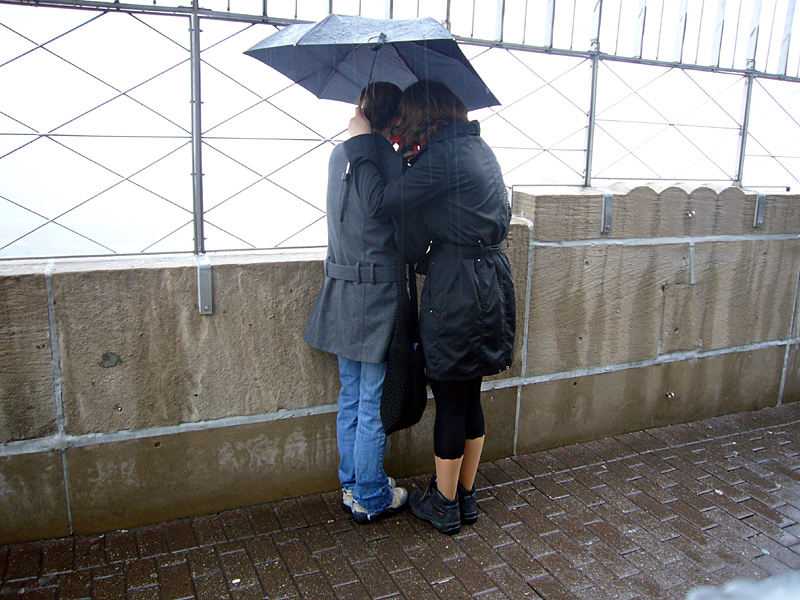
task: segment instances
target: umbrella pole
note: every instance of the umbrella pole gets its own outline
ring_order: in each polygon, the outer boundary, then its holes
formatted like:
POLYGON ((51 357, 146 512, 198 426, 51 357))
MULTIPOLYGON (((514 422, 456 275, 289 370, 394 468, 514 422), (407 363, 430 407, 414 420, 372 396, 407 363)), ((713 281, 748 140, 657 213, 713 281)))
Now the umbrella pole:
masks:
POLYGON ((382 46, 386 43, 387 37, 385 33, 381 33, 376 43, 371 49, 374 53, 373 59, 367 83, 364 89, 365 89, 364 95, 361 102, 360 108, 363 108, 363 104, 366 97, 368 93, 369 87, 372 81, 372 77, 378 52, 382 46))

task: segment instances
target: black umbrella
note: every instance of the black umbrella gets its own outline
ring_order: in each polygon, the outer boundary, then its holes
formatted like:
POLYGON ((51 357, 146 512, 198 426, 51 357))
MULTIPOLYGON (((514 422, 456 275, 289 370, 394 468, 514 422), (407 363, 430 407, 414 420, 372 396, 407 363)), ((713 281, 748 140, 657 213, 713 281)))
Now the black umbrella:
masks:
POLYGON ((500 104, 470 64, 453 37, 444 27, 432 18, 409 20, 382 20, 332 14, 318 23, 289 25, 244 52, 279 71, 320 98, 354 103, 362 89, 371 81, 389 81, 404 89, 413 82, 424 79, 439 80, 448 86, 471 110, 500 104))

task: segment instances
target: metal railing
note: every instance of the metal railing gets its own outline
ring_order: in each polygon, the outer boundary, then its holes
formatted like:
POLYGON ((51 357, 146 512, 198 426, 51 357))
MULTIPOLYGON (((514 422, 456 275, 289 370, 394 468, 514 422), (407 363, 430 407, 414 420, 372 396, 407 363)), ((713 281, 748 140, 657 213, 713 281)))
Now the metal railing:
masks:
MULTIPOLYGON (((298 227, 300 232, 325 221, 320 202, 275 181, 275 174, 293 162, 289 160, 274 171, 255 169, 221 146, 232 138, 214 134, 220 122, 203 130, 201 76, 229 77, 203 58, 219 42, 205 43, 204 27, 214 23, 239 27, 233 36, 252 30, 268 34, 262 27, 317 20, 332 11, 381 18, 432 17, 445 23, 478 63, 502 55, 534 83, 528 94, 506 94, 511 101, 478 114, 488 133, 505 128, 521 141, 496 144, 508 185, 556 183, 591 187, 621 179, 642 180, 675 179, 674 173, 640 157, 648 141, 622 139, 625 124, 662 133, 676 131, 675 138, 697 153, 696 163, 678 174, 699 172, 699 176, 680 179, 745 184, 749 157, 758 156, 781 172, 757 183, 762 187, 786 187, 798 183, 798 174, 789 165, 799 163, 798 156, 775 153, 752 134, 754 90, 761 102, 773 101, 784 123, 800 132, 800 115, 791 103, 782 104, 774 86, 792 86, 788 98, 800 92, 800 49, 791 39, 800 35, 800 19, 795 19, 796 0, 486 0, 391 0, 364 2, 353 0, 192 0, 191 6, 182 6, 180 0, 146 3, 86 0, 0 0, 0 5, 16 5, 35 22, 40 10, 66 9, 102 15, 128 14, 132 17, 184 18, 190 27, 187 39, 172 42, 187 46, 191 103, 191 125, 175 129, 191 148, 192 202, 190 209, 128 175, 122 179, 190 214, 194 254, 206 253, 206 223, 226 241, 214 244, 213 250, 270 247, 214 220, 227 203, 244 195, 247 186, 204 207, 204 156, 213 149, 230 162, 252 171, 257 184, 275 184, 287 198, 303 201, 316 214, 298 227), (727 125, 684 124, 672 117, 643 92, 650 85, 632 85, 619 101, 601 105, 612 85, 601 83, 607 77, 625 81, 628 65, 650 74, 653 81, 680 73, 693 82, 691 72, 731 80, 725 101, 714 91, 702 90, 727 125), (517 116, 543 89, 576 114, 550 142, 541 142, 536 120, 517 116), (691 136, 703 126, 714 140, 738 136, 734 159, 728 163, 708 153, 723 143, 699 143, 691 136), (632 98, 656 116, 652 121, 623 121, 608 114, 632 98), (574 76, 585 64, 589 69, 584 98, 558 88, 561 80, 574 76), (554 62, 560 57, 567 66, 548 76, 527 64, 526 57, 535 55, 554 62), (525 166, 548 159, 564 171, 560 176, 532 178, 525 166), (624 165, 632 159, 648 167, 640 173, 624 165), (598 135, 602 136, 604 164, 598 169, 598 135), (737 116, 728 96, 741 93, 737 116), (762 154, 748 154, 748 141, 758 146, 762 154), (526 155, 525 161, 504 159, 514 153, 526 155), (610 146, 617 147, 618 159, 608 158, 610 146)), ((64 217, 83 204, 50 214, 33 210, 4 191, 0 177, 0 199, 40 220, 33 230, 0 234, 0 257, 15 257, 14 245, 53 224, 98 243, 99 251, 84 254, 125 253, 114 245, 82 232, 64 217)), ((50 39, 32 40, 0 20, 1 29, 32 44, 27 53, 0 59, 0 72, 25 54, 49 49, 73 31, 68 27, 50 39)), ((263 95, 244 86, 255 100, 232 120, 266 105, 299 122, 305 120, 274 101, 287 87, 263 95)), ((47 131, 28 126, 24 133, 5 134, 0 121, 0 139, 27 135, 28 144, 39 140, 64 141, 63 125, 47 131)), ((342 135, 308 129, 310 149, 292 160, 304 160, 342 135)), ((166 235, 139 246, 139 251, 159 251, 159 243, 183 230, 179 217, 166 235)), ((23 120, 5 110, 0 100, 0 115, 15 126, 23 120)), ((14 143, 9 151, 0 150, 0 164, 21 149, 14 143)), ((297 232, 290 233, 277 244, 289 247, 297 232)), ((133 98, 132 90, 117 89, 118 97, 133 98)), ((83 156, 95 164, 103 162, 95 157, 83 156)), ((146 107, 167 120, 165 113, 146 107)), ((506 78, 505 86, 519 83, 506 78)), ((489 74, 501 80, 505 74, 489 74)))

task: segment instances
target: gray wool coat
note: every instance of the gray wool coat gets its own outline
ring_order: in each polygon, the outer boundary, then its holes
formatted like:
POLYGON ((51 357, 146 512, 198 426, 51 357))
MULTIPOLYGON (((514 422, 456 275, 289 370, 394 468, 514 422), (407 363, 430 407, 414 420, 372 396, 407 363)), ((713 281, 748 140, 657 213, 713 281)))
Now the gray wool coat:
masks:
MULTIPOLYGON (((325 278, 308 320, 304 336, 305 341, 315 348, 361 362, 380 363, 385 361, 394 327, 397 303, 397 282, 401 268, 395 238, 395 224, 391 218, 371 219, 351 180, 343 181, 348 163, 342 144, 333 149, 329 163, 327 198, 328 243, 325 264, 325 278)), ((387 140, 374 133, 374 147, 378 149, 376 163, 383 177, 390 182, 396 179, 402 174, 402 159, 387 140)))

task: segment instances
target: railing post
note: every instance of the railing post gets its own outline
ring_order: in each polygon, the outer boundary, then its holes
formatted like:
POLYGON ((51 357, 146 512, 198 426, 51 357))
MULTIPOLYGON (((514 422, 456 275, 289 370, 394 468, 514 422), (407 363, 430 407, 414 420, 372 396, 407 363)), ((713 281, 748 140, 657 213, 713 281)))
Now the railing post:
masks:
POLYGON ((191 129, 193 201, 194 251, 198 269, 198 306, 200 314, 212 314, 213 309, 210 264, 205 255, 202 165, 201 90, 200 27, 198 0, 192 0, 192 13, 190 17, 190 48, 192 120, 191 129))
POLYGON ((590 101, 588 112, 588 118, 586 144, 586 156, 584 182, 583 183, 584 187, 591 187, 592 163, 596 113, 597 95, 597 85, 600 60, 600 44, 599 40, 600 36, 602 2, 597 1, 595 5, 593 22, 594 32, 594 39, 592 39, 591 74, 590 101))
POLYGON ((749 127, 749 121, 752 99, 752 90, 755 79, 753 72, 746 75, 745 85, 746 87, 744 95, 742 125, 740 131, 740 137, 738 151, 737 173, 733 184, 738 187, 742 186, 745 157, 746 143, 749 127))

